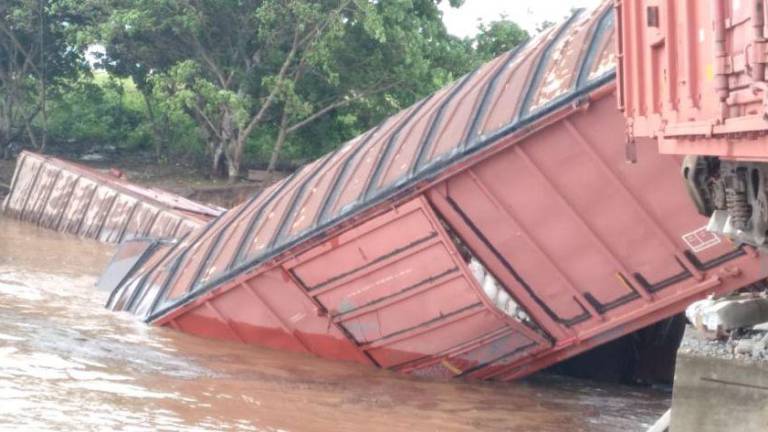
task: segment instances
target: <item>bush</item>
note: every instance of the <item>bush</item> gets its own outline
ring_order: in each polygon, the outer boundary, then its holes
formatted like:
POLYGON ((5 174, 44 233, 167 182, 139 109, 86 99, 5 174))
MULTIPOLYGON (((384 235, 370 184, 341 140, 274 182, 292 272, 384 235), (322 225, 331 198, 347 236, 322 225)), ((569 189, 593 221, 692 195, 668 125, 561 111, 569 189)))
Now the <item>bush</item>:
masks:
POLYGON ((180 156, 196 161, 205 158, 205 147, 197 132, 195 123, 184 113, 173 108, 170 104, 153 103, 154 125, 143 96, 130 79, 117 79, 104 72, 98 72, 93 76, 86 77, 69 85, 65 90, 51 98, 49 104, 48 127, 50 141, 60 144, 73 144, 90 148, 97 146, 110 145, 125 151, 157 151, 163 160, 171 156, 180 156))
POLYGON ((53 97, 49 103, 48 126, 49 136, 53 142, 76 143, 92 145, 114 145, 120 148, 139 149, 151 142, 145 126, 145 114, 137 102, 134 88, 127 91, 124 83, 111 78, 83 79, 71 84, 64 92, 53 97))

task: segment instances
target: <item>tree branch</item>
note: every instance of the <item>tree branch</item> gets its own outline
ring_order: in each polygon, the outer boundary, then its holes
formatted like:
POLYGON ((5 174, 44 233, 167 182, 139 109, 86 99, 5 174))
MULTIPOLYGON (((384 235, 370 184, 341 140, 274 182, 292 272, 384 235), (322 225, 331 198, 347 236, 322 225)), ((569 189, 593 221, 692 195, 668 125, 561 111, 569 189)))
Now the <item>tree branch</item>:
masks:
POLYGON ((395 82, 390 84, 384 85, 356 94, 351 97, 346 97, 329 104, 311 115, 287 128, 287 133, 292 133, 333 110, 349 104, 355 101, 386 90, 395 86, 395 82))
MULTIPOLYGON (((41 110, 41 106, 38 104, 35 108, 32 113, 27 116, 22 123, 26 126, 30 124, 41 110)), ((24 128, 20 128, 10 137, 10 141, 14 141, 20 137, 24 133, 25 129, 24 128)))
POLYGON ((39 70, 32 60, 35 53, 29 50, 26 50, 13 33, 6 25, 4 22, 0 21, 0 30, 10 39, 13 44, 25 57, 25 62, 23 66, 25 70, 28 64, 34 69, 36 74, 41 75, 39 70))
MULTIPOLYGON (((220 84, 224 89, 228 89, 230 83, 229 79, 225 78, 224 74, 221 68, 213 59, 208 52, 195 31, 193 30, 188 33, 194 44, 194 48, 211 71, 216 77, 220 84)), ((202 6, 199 1, 194 0, 194 4, 187 0, 185 2, 186 6, 195 11, 201 23, 204 23, 204 13, 200 10, 202 6)), ((206 36, 205 31, 202 35, 206 36)))
POLYGON ((328 18, 322 21, 316 25, 314 29, 307 33, 305 37, 301 39, 299 46, 303 46, 308 43, 310 39, 314 38, 315 42, 320 36, 325 29, 329 26, 332 21, 334 17, 340 15, 341 11, 345 9, 351 2, 351 0, 346 0, 341 3, 337 9, 332 12, 328 14, 328 18))
POLYGON ((350 100, 342 99, 328 105, 302 120, 294 124, 287 128, 287 133, 292 133, 308 124, 332 110, 348 104, 352 101, 350 100))
POLYGON ((218 66, 208 54, 205 48, 199 40, 197 36, 193 34, 192 38, 195 44, 196 49, 203 60, 208 66, 214 74, 218 80, 223 89, 228 89, 230 84, 229 80, 225 78, 221 70, 218 66))
POLYGON ((193 116, 203 120, 204 125, 216 138, 221 139, 222 137, 219 131, 210 119, 200 107, 196 102, 193 106, 194 111, 193 116))
POLYGON ((287 73, 290 65, 294 58, 298 49, 299 37, 299 32, 298 28, 294 31, 294 35, 292 47, 285 59, 278 74, 277 81, 259 110, 256 114, 242 131, 241 138, 248 137, 257 124, 261 122, 268 109, 270 108, 276 97, 281 84, 287 73))

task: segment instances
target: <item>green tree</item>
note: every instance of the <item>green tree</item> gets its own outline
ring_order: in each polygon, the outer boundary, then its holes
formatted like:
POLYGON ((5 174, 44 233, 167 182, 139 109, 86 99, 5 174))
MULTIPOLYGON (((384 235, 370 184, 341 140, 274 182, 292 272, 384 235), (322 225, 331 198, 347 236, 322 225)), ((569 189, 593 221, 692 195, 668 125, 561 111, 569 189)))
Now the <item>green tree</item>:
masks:
POLYGON ((316 2, 312 1, 246 0, 235 2, 227 0, 128 0, 116 2, 113 14, 106 27, 108 61, 122 63, 140 61, 141 68, 158 72, 152 82, 170 97, 179 100, 181 105, 197 123, 212 155, 212 170, 219 173, 225 166, 230 180, 239 176, 244 146, 253 131, 268 118, 269 111, 280 95, 290 91, 291 77, 296 67, 318 53, 313 50, 338 31, 344 19, 367 6, 366 2, 349 0, 316 2), (126 50, 115 49, 115 41, 131 40, 135 50, 126 56, 126 50))
POLYGON ((6 0, 0 4, 0 144, 4 147, 11 142, 20 139, 25 132, 32 144, 42 150, 46 148, 47 122, 47 101, 51 90, 58 91, 58 86, 75 77, 85 69, 83 54, 85 46, 81 31, 92 23, 99 10, 91 1, 61 0, 6 0), (39 141, 35 136, 31 122, 42 113, 42 134, 39 141))
POLYGON ((224 171, 232 180, 239 175, 245 146, 255 131, 276 130, 269 166, 273 169, 287 140, 322 118, 336 115, 344 108, 371 106, 373 111, 389 112, 413 101, 414 96, 428 93, 458 76, 456 69, 472 68, 471 46, 446 34, 435 0, 396 0, 384 2, 365 0, 241 0, 112 0, 112 14, 102 29, 107 54, 104 63, 115 73, 132 77, 147 98, 149 113, 156 102, 172 100, 194 120, 209 149, 214 173, 224 171))
MULTIPOLYGON (((435 2, 430 0, 376 2, 363 13, 349 16, 335 34, 316 46, 306 61, 297 63, 289 77, 291 84, 279 96, 278 131, 267 171, 272 171, 276 166, 286 139, 327 115, 341 113, 341 125, 326 122, 326 126, 357 126, 353 129, 355 135, 380 120, 381 116, 403 108, 438 89, 470 69, 473 65, 471 48, 467 43, 449 35, 446 30, 435 2), (381 115, 360 115, 367 106, 376 108, 381 115)), ((306 146, 317 145, 317 134, 310 134, 306 146)), ((342 141, 334 138, 333 143, 337 144, 342 141)), ((333 135, 331 131, 326 131, 326 135, 333 135)))
POLYGON ((479 27, 479 32, 474 40, 477 55, 481 62, 485 62, 490 60, 505 52, 514 48, 529 39, 529 34, 516 23, 502 17, 502 19, 488 24, 481 24, 479 27))

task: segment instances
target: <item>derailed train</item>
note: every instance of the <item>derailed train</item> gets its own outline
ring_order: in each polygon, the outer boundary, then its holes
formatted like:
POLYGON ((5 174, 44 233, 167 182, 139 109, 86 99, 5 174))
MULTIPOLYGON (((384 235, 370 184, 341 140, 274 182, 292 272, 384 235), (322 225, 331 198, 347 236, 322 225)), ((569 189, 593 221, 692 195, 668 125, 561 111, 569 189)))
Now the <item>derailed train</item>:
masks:
POLYGON ((660 153, 686 156, 682 172, 691 195, 701 214, 710 217, 709 230, 742 242, 762 247, 768 243, 768 84, 766 69, 768 62, 767 13, 765 0, 717 0, 695 1, 624 0, 615 2, 619 18, 619 103, 627 118, 627 143, 630 154, 635 146, 634 139, 651 138, 658 140, 660 153))
POLYGON ((135 238, 160 238, 177 239, 204 226, 211 220, 222 213, 224 209, 200 204, 161 190, 138 186, 116 176, 87 167, 55 158, 24 151, 18 156, 9 194, 3 201, 0 210, 5 215, 49 229, 109 243, 118 243, 135 238))
POLYGON ((115 284, 108 307, 133 313, 149 322, 196 334, 360 362, 412 374, 506 380, 518 378, 682 311, 689 302, 712 293, 725 293, 764 279, 768 271, 754 248, 734 245, 704 229, 707 222, 690 203, 679 173, 679 160, 659 155, 649 139, 638 135, 633 148, 643 163, 625 164, 625 121, 616 105, 615 55, 616 21, 611 1, 590 13, 582 12, 519 48, 492 61, 299 171, 178 241, 144 240, 125 243, 115 261, 115 284))

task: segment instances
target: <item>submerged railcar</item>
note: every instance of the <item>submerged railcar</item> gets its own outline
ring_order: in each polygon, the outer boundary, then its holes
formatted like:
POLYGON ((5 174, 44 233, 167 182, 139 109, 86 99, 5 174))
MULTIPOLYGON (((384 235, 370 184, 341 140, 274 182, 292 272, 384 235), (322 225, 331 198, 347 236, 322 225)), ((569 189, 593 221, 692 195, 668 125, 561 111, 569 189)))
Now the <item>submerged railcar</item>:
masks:
POLYGON ((315 354, 325 358, 349 360, 416 375, 504 380, 521 377, 682 311, 688 303, 709 294, 727 292, 765 278, 768 267, 761 266, 758 252, 748 247, 737 247, 705 230, 706 221, 688 202, 675 159, 661 156, 648 145, 638 149, 646 163, 628 166, 623 150, 624 120, 615 103, 615 16, 610 2, 591 12, 582 12, 523 46, 496 59, 297 172, 179 241, 129 245, 139 263, 122 277, 109 298, 109 308, 134 313, 149 322, 198 335, 315 354))
POLYGON ((161 190, 138 186, 118 177, 81 165, 52 157, 24 151, 18 157, 9 193, 0 207, 0 211, 5 215, 49 229, 68 233, 109 243, 116 243, 137 238, 155 238, 176 239, 204 226, 225 210, 220 208, 197 203, 161 190))

